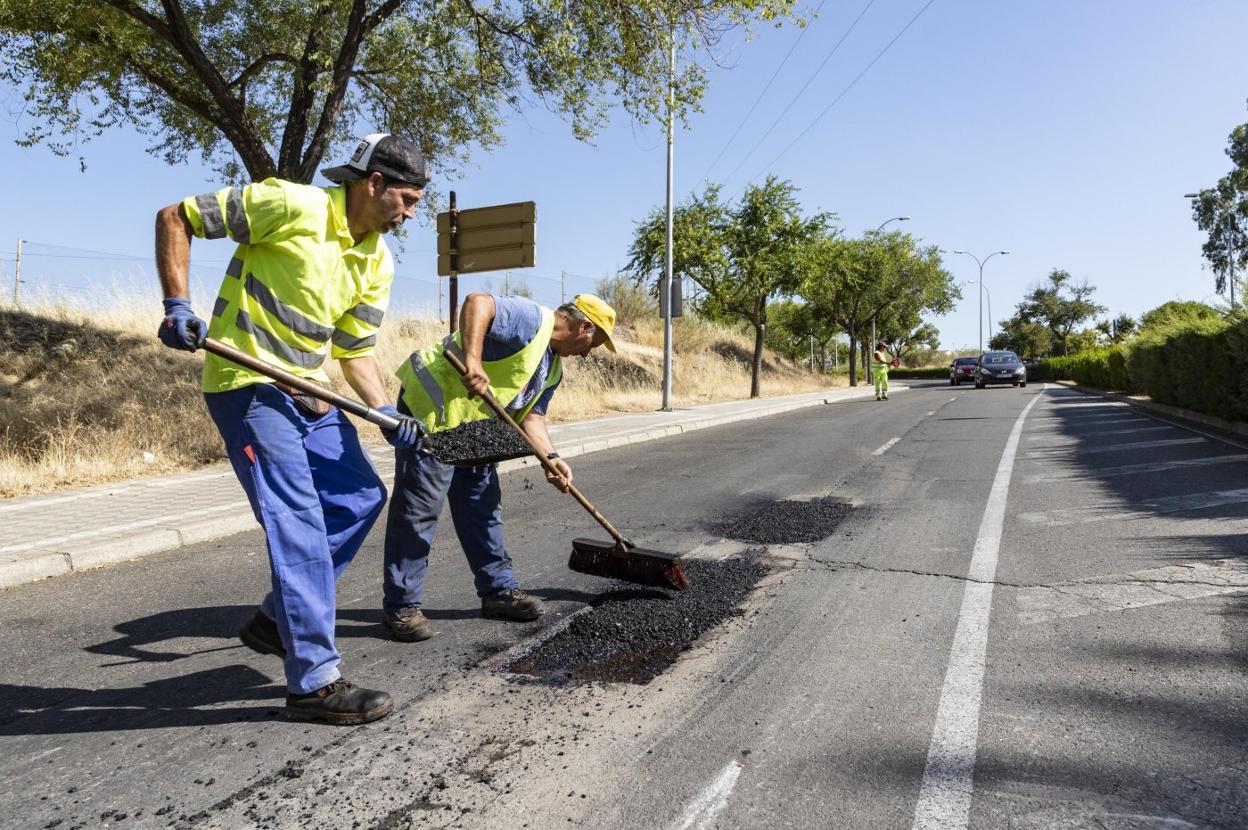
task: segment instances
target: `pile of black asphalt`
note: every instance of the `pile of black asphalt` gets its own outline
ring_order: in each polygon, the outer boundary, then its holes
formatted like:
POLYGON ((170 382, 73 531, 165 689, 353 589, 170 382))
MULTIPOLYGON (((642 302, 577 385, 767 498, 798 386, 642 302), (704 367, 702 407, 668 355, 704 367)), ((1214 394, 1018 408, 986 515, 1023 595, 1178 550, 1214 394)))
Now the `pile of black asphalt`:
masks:
POLYGON ((790 544, 819 541, 832 533, 853 508, 846 502, 832 496, 806 501, 779 500, 761 506, 716 525, 714 529, 728 538, 766 544, 790 544))
POLYGON ((509 426, 494 418, 483 420, 471 421, 449 430, 424 435, 422 446, 438 460, 444 463, 459 466, 472 466, 496 463, 502 461, 531 455, 532 451, 528 444, 509 426))
POLYGON ((745 613, 738 607, 768 569, 755 556, 715 561, 692 560, 682 564, 691 586, 685 591, 629 587, 603 593, 590 610, 575 616, 565 630, 546 640, 509 666, 510 671, 560 682, 586 680, 645 684, 670 666, 700 635, 727 619, 745 613))

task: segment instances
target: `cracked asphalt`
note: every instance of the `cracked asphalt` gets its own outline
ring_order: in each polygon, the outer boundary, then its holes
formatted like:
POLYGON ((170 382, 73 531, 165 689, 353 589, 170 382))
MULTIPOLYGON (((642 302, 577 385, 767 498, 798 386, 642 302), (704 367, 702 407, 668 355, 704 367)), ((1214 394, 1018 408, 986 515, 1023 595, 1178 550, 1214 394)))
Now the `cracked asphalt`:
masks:
POLYGON ((596 531, 578 507, 528 471, 503 476, 507 539, 524 586, 547 601, 551 614, 533 625, 484 620, 448 520, 434 545, 425 610, 438 634, 419 645, 389 641, 379 623, 381 534, 375 531, 339 586, 339 640, 347 676, 395 695, 395 715, 361 728, 318 727, 282 721, 280 664, 239 647, 233 635, 268 583, 263 541, 258 532, 0 592, 0 772, 0 826, 18 828, 170 827, 249 828, 609 827, 613 828, 912 827, 969 572, 968 568, 1007 437, 1025 405, 1041 396, 1023 423, 1005 510, 991 602, 969 812, 957 826, 980 828, 1248 828, 1248 494, 1240 493, 1248 464, 1245 451, 1130 412, 1124 407, 1061 388, 973 389, 922 383, 886 402, 846 402, 572 459, 579 487, 638 544, 710 559, 762 553, 769 570, 735 612, 649 683, 549 682, 504 670, 512 658, 618 585, 566 570, 570 539, 596 531), (735 541, 722 532, 769 502, 826 499, 852 506, 821 540, 765 543, 735 541))

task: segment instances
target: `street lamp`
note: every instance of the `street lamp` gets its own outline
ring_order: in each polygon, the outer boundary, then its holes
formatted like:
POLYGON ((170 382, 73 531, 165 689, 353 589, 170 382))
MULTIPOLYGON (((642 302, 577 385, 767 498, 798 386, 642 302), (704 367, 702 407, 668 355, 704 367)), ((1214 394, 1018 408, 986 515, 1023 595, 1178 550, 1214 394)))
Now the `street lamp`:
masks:
MULTIPOLYGON (((1233 309, 1235 304, 1234 242, 1234 213, 1231 209, 1227 213, 1225 238, 1227 251, 1228 282, 1230 287, 1230 303, 1233 309)), ((1196 199, 1201 197, 1201 193, 1186 193, 1183 198, 1196 199)))
POLYGON ((955 250, 954 254, 964 254, 970 256, 975 259, 979 267, 979 284, 980 288, 979 297, 979 310, 978 314, 979 332, 979 353, 982 357, 983 351, 983 335, 982 331, 983 325, 983 303, 984 289, 982 276, 984 264, 994 256, 999 255, 1007 255, 1011 252, 1007 250, 1002 250, 994 252, 981 260, 971 252, 963 250, 955 250))
MULTIPOLYGON (((909 221, 911 217, 907 215, 903 215, 891 218, 882 223, 875 229, 874 233, 879 234, 886 225, 894 221, 909 221)), ((872 318, 872 326, 871 347, 875 349, 876 339, 876 320, 874 315, 872 318)))

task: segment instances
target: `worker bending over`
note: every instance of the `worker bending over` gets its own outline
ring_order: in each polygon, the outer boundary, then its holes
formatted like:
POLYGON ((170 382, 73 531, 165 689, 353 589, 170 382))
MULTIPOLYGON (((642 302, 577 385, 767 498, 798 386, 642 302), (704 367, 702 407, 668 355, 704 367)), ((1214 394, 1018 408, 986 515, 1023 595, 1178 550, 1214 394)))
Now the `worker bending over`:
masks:
MULTIPOLYGON (((417 418, 424 430, 437 432, 496 416, 478 396, 487 389, 552 462, 559 475, 547 471, 546 478, 565 493, 572 480, 572 471, 556 452, 546 426, 546 409, 562 378, 562 358, 585 355, 601 344, 613 351, 614 310, 597 296, 582 294, 552 312, 523 297, 469 294, 462 308, 459 331, 439 343, 412 354, 396 373, 402 382, 399 411, 417 418), (469 369, 463 377, 443 355, 449 347, 469 369)), ((500 483, 495 465, 450 467, 417 446, 396 446, 395 480, 385 534, 383 622, 398 640, 413 642, 430 638, 433 630, 420 610, 429 554, 440 511, 448 495, 455 530, 474 576, 483 616, 522 621, 537 619, 544 611, 541 602, 519 588, 503 538, 500 483)))
MULTIPOLYGON (((373 351, 394 276, 393 260, 382 237, 411 217, 426 185, 426 166, 415 144, 392 135, 375 133, 361 141, 348 164, 322 171, 325 178, 342 186, 323 188, 272 179, 189 198, 161 210, 157 218, 157 258, 166 315, 158 335, 168 346, 195 352, 208 335, 300 377, 328 383, 323 365, 327 356, 337 359, 347 382, 367 405, 394 416, 373 351), (237 243, 207 324, 191 311, 187 278, 191 238, 229 238, 237 243)), ((204 360, 202 387, 207 408, 220 432, 233 468, 266 535, 272 588, 239 635, 252 650, 283 657, 287 689, 286 715, 294 719, 360 724, 383 717, 393 709, 388 693, 355 687, 341 676, 335 640, 335 582, 356 554, 385 503, 386 490, 342 411, 210 353, 204 360)), ((411 447, 419 440, 418 425, 409 417, 385 437, 397 447, 411 447)))

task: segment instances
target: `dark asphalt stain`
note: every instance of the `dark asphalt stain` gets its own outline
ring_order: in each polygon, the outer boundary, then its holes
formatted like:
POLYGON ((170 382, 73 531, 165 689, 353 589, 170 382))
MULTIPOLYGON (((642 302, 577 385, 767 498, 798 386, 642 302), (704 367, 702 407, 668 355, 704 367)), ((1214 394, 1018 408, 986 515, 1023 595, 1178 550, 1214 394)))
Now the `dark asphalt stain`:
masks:
POLYGON ((629 588, 614 590, 602 595, 591 610, 575 617, 565 630, 545 641, 510 665, 508 670, 554 681, 591 680, 645 684, 671 665, 701 635, 727 618, 743 614, 739 606, 768 568, 754 557, 713 562, 694 560, 683 564, 693 587, 681 592, 647 588, 629 588))
POLYGON ((423 440, 423 447, 441 462, 458 466, 472 466, 495 463, 532 454, 532 449, 513 429, 494 418, 469 422, 452 429, 426 435, 423 440))
POLYGON ((851 511, 851 504, 833 497, 824 497, 809 501, 794 501, 782 500, 769 503, 715 525, 713 529, 729 538, 767 544, 787 544, 818 541, 830 535, 851 511))

